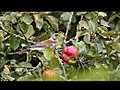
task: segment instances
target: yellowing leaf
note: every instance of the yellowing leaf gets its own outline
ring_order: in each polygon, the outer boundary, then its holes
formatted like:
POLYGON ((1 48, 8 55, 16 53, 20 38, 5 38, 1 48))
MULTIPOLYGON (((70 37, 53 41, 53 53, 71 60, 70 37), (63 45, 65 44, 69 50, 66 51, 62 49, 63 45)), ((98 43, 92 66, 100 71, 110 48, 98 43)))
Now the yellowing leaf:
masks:
POLYGON ((44 23, 43 24, 43 19, 39 17, 41 16, 38 14, 34 14, 35 24, 36 22, 36 27, 39 29, 41 29, 44 23))
POLYGON ((28 29, 25 35, 27 38, 28 40, 35 32, 32 25, 31 24, 28 28, 28 29))
POLYGON ((28 25, 30 25, 33 21, 32 17, 30 16, 26 16, 21 19, 28 25))
POLYGON ((43 52, 45 58, 49 60, 51 60, 51 59, 54 55, 54 53, 52 48, 46 47, 43 52))

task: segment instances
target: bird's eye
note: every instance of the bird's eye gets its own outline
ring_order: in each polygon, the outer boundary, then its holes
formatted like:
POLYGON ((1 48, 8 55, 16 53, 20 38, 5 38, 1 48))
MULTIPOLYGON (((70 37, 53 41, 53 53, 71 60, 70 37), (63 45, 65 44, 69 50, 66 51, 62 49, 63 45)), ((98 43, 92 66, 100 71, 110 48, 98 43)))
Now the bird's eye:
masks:
POLYGON ((55 36, 58 36, 58 33, 56 33, 55 36))

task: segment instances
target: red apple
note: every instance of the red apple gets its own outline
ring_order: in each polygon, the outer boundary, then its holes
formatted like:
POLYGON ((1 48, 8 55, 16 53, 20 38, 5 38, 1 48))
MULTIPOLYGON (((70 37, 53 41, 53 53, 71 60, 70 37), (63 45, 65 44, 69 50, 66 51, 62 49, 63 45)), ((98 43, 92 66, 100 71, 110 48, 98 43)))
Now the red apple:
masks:
POLYGON ((70 57, 76 57, 74 58, 78 59, 78 51, 76 47, 72 45, 73 46, 69 46, 64 48, 62 53, 63 53, 70 57))
POLYGON ((69 63, 70 57, 63 53, 62 53, 61 57, 64 62, 69 63))

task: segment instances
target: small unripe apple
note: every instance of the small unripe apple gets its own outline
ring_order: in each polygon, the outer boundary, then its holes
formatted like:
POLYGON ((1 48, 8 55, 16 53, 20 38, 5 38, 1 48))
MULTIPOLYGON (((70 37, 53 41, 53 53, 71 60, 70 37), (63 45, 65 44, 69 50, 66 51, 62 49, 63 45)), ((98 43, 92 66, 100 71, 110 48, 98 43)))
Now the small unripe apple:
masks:
POLYGON ((54 81, 59 79, 59 73, 58 75, 57 71, 50 69, 46 70, 45 70, 42 75, 43 82, 44 81, 54 81))

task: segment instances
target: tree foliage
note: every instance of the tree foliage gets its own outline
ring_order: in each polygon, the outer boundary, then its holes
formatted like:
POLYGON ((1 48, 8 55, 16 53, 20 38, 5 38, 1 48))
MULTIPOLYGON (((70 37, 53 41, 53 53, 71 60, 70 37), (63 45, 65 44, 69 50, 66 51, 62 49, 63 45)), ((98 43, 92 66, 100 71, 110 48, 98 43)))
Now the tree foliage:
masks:
POLYGON ((102 12, 94 11, 90 12, 86 11, 82 12, 71 12, 55 11, 50 12, 1 12, 0 15, 0 80, 3 81, 44 81, 42 74, 45 70, 50 69, 57 71, 60 76, 54 80, 61 81, 91 81, 95 80, 100 81, 113 81, 120 80, 120 24, 120 13, 116 11, 117 12, 102 12), (55 48, 46 47, 42 53, 34 51, 29 51, 22 54, 14 53, 29 47, 32 43, 37 42, 43 41, 49 39, 54 32, 58 32, 59 35, 57 44, 55 48), (61 53, 64 48, 71 45, 75 45, 78 49, 79 61, 73 64, 68 64, 64 62, 61 58, 61 53))

